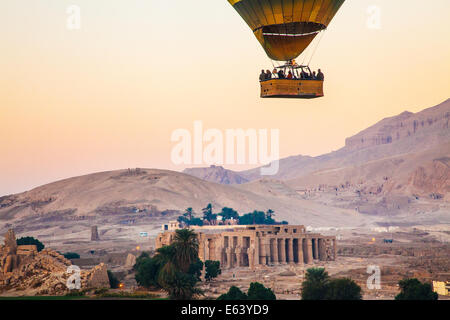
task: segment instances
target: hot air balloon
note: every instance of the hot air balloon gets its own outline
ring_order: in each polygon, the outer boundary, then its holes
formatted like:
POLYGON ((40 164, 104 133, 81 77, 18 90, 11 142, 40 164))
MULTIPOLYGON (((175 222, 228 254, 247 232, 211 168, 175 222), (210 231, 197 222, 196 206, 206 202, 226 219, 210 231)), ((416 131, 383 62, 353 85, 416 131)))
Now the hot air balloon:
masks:
POLYGON ((299 65, 293 60, 302 54, 320 32, 326 29, 333 18, 343 4, 345 0, 228 0, 248 25, 251 29, 270 59, 278 61, 285 61, 284 65, 275 68, 274 72, 283 71, 285 76, 290 72, 292 79, 277 78, 261 81, 261 97, 317 98, 323 96, 323 80, 304 79, 311 78, 312 74, 309 66, 299 65))

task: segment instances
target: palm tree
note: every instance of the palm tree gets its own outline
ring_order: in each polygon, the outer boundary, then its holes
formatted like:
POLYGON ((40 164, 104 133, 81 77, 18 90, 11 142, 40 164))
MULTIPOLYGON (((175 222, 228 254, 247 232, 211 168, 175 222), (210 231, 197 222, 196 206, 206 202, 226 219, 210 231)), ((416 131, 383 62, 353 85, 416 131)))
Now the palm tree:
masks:
POLYGON ((184 214, 182 215, 188 219, 188 221, 191 221, 194 214, 192 207, 190 207, 186 209, 184 214))
POLYGON ((176 251, 174 246, 164 246, 158 249, 157 248, 157 253, 153 258, 160 267, 160 271, 159 272, 157 281, 160 286, 164 287, 174 278, 177 271, 176 262, 176 251))
POLYGON ((211 222, 211 220, 213 216, 212 211, 212 205, 210 202, 206 207, 202 209, 203 215, 203 219, 207 220, 207 221, 211 222))
POLYGON ((188 272, 190 265, 198 258, 198 254, 199 246, 197 235, 193 230, 187 229, 180 229, 176 231, 173 246, 175 249, 175 261, 177 265, 182 272, 188 272))
POLYGON ((273 210, 272 209, 268 209, 266 213, 267 215, 267 217, 269 220, 273 218, 271 217, 275 215, 273 210))
POLYGON ((177 272, 171 281, 166 286, 165 290, 169 293, 170 299, 177 300, 190 300, 194 296, 203 294, 202 290, 201 290, 195 286, 196 282, 195 278, 191 275, 183 273, 177 272))

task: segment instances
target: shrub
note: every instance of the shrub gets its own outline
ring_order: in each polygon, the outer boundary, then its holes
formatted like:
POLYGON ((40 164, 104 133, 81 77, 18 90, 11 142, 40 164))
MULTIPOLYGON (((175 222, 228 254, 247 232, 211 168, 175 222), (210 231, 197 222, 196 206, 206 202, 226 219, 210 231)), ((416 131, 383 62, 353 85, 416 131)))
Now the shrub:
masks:
MULTIPOLYGON (((108 291, 108 289, 106 288, 99 288, 95 290, 94 293, 96 295, 103 295, 107 293, 108 291)), ((108 276, 109 274, 109 269, 108 271, 108 276)))
POLYGON ((189 225, 198 226, 203 226, 203 220, 200 218, 192 218, 189 223, 189 225))
POLYGON ((194 276, 197 281, 201 281, 200 276, 201 278, 201 274, 203 267, 203 262, 197 257, 196 261, 190 264, 189 271, 188 269, 188 274, 190 274, 194 276))
POLYGON ((394 298, 397 300, 438 300, 438 294, 433 291, 431 285, 427 283, 421 283, 417 278, 412 278, 410 279, 404 279, 398 282, 401 290, 401 292, 394 298))
POLYGON ((302 284, 302 300, 362 300, 361 287, 357 285, 354 281, 348 278, 343 278, 331 279, 324 268, 309 268, 306 273, 305 280, 302 284))
POLYGON ((160 267, 159 263, 153 258, 148 257, 148 255, 143 255, 141 254, 136 263, 134 267, 135 271, 135 278, 137 283, 141 286, 146 288, 153 287, 159 287, 157 279, 160 267))
POLYGON ((110 287, 114 289, 118 288, 120 283, 116 276, 109 270, 107 270, 108 277, 109 279, 110 287))
POLYGON ((86 296, 85 295, 85 291, 74 289, 75 290, 70 290, 69 292, 65 294, 65 296, 70 297, 86 296))
POLYGON ((220 263, 220 261, 216 261, 209 260, 205 261, 205 277, 206 281, 209 281, 214 278, 221 274, 220 263))
POLYGON ((68 253, 64 253, 63 256, 67 259, 79 259, 80 257, 81 256, 77 253, 71 252, 66 252, 68 253))
POLYGON ((329 280, 329 276, 327 272, 326 272, 324 268, 309 268, 306 273, 305 280, 302 284, 302 300, 325 300, 327 292, 327 287, 329 280))
POLYGON ((241 291, 238 287, 234 286, 232 286, 227 293, 221 295, 216 299, 219 300, 247 300, 248 298, 246 294, 241 291))
POLYGON ((256 282, 252 282, 247 293, 248 299, 251 300, 276 300, 276 296, 270 288, 263 287, 265 286, 260 283, 256 282))
POLYGON ((361 300, 362 298, 361 291, 361 287, 357 285, 354 281, 348 278, 340 278, 336 279, 330 280, 327 286, 326 294, 325 299, 328 300, 361 300))
POLYGON ((199 295, 203 292, 196 287, 197 279, 193 275, 180 272, 176 272, 174 277, 170 278, 165 284, 164 289, 168 292, 170 299, 177 300, 188 300, 192 299, 195 295, 199 295))

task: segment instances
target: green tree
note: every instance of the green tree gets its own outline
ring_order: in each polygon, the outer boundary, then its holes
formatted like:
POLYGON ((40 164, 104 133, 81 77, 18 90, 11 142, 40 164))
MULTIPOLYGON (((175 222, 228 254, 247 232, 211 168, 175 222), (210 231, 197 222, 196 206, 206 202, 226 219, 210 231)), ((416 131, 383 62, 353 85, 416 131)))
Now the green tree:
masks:
POLYGON ((268 209, 266 212, 267 219, 270 219, 268 220, 273 219, 271 218, 275 215, 273 210, 272 209, 268 209))
POLYGON ((119 281, 115 275, 114 275, 112 271, 108 270, 107 271, 108 277, 110 285, 110 287, 114 289, 118 288, 120 282, 119 281))
POLYGON ((214 216, 212 212, 212 205, 210 202, 206 207, 202 209, 203 217, 203 219, 208 221, 210 222, 212 221, 214 216))
POLYGON ((201 281, 200 276, 201 278, 201 273, 204 265, 202 261, 197 257, 195 262, 191 263, 189 268, 188 273, 189 274, 193 275, 197 281, 201 281))
POLYGON ((239 217, 239 224, 242 225, 263 224, 267 225, 280 224, 288 224, 286 221, 280 222, 275 221, 273 218, 274 214, 273 210, 270 209, 266 212, 254 210, 253 212, 245 214, 239 217))
POLYGON ((209 260, 205 261, 205 277, 206 281, 209 281, 214 278, 221 274, 220 263, 220 261, 216 261, 209 260))
POLYGON ((170 299, 177 300, 191 300, 194 296, 202 294, 202 291, 196 287, 197 280, 193 275, 180 272, 176 272, 173 278, 167 281, 164 287, 164 289, 168 292, 170 299))
POLYGON ((219 300, 233 300, 237 301, 238 300, 247 300, 248 298, 246 294, 241 291, 238 287, 234 286, 232 286, 227 293, 221 295, 216 299, 219 300))
POLYGON ((174 241, 171 245, 162 247, 156 250, 155 256, 151 258, 147 253, 143 253, 138 257, 134 268, 136 273, 135 277, 138 284, 147 287, 158 286, 167 291, 171 299, 190 299, 195 296, 203 293, 195 286, 200 279, 203 264, 198 255, 198 241, 197 236, 192 230, 186 229, 176 230, 174 241))
POLYGON ((265 286, 260 283, 256 282, 252 282, 247 293, 248 299, 251 300, 276 300, 276 296, 270 288, 263 287, 265 286))
POLYGON ((175 261, 178 268, 184 273, 188 272, 190 265, 195 262, 198 257, 198 252, 199 246, 198 239, 196 234, 193 230, 187 229, 180 229, 176 231, 174 239, 173 245, 175 249, 175 261))
POLYGON ((438 300, 438 294, 432 291, 432 286, 428 283, 421 283, 418 279, 414 278, 408 278, 399 281, 399 285, 401 292, 394 298, 397 300, 438 300))
POLYGON ((329 281, 327 285, 325 299, 328 300, 361 300, 362 298, 361 291, 361 287, 352 280, 348 278, 340 278, 336 279, 333 279, 329 281))
POLYGON ((66 252, 68 253, 64 253, 63 256, 67 259, 79 259, 80 257, 81 256, 77 253, 71 252, 66 252))
POLYGON ((145 251, 144 250, 136 260, 136 262, 134 266, 133 267, 134 270, 136 270, 136 269, 139 265, 141 263, 145 260, 149 258, 150 258, 150 256, 148 252, 145 251))
POLYGON ((17 245, 36 245, 38 253, 44 249, 45 245, 37 239, 36 239, 33 237, 23 237, 16 240, 17 245))
POLYGON ((192 207, 190 207, 186 209, 183 215, 188 221, 191 221, 193 217, 194 213, 192 207))
POLYGON ((190 225, 190 223, 184 215, 182 215, 178 217, 177 220, 180 224, 190 225))
POLYGON ((174 245, 166 246, 159 248, 158 247, 156 255, 153 258, 156 263, 158 267, 157 283, 163 288, 173 279, 175 275, 178 271, 176 249, 174 245))
POLYGON ((224 207, 219 214, 220 215, 222 216, 224 220, 231 219, 238 219, 239 217, 239 216, 238 212, 231 208, 225 207, 224 207))
POLYGON ((189 225, 194 226, 203 226, 203 220, 200 218, 195 217, 191 219, 189 225))
POLYGON ((155 258, 150 258, 147 253, 144 252, 137 258, 135 266, 134 264, 135 276, 136 282, 141 286, 148 288, 153 287, 160 287, 157 281, 159 272, 161 266, 155 258))
POLYGON ((254 210, 252 213, 248 213, 243 215, 244 216, 239 217, 239 224, 244 225, 264 224, 265 224, 266 219, 265 218, 265 213, 261 211, 254 210))
POLYGON ((329 276, 327 272, 326 272, 324 268, 308 268, 305 277, 305 281, 303 281, 302 286, 302 300, 322 300, 326 299, 327 290, 327 286, 329 281, 329 276))

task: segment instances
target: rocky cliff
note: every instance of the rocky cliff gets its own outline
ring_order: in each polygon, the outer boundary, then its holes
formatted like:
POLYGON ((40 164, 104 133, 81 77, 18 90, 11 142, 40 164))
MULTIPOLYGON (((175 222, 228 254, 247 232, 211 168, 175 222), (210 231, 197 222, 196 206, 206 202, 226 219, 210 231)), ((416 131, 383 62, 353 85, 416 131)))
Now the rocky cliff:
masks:
POLYGON ((441 104, 431 108, 429 108, 417 113, 413 113, 406 111, 396 116, 384 119, 371 127, 351 137, 346 139, 345 147, 348 151, 361 149, 384 144, 389 144, 413 136, 427 136, 434 135, 438 136, 444 131, 449 129, 450 111, 450 98, 441 104))

